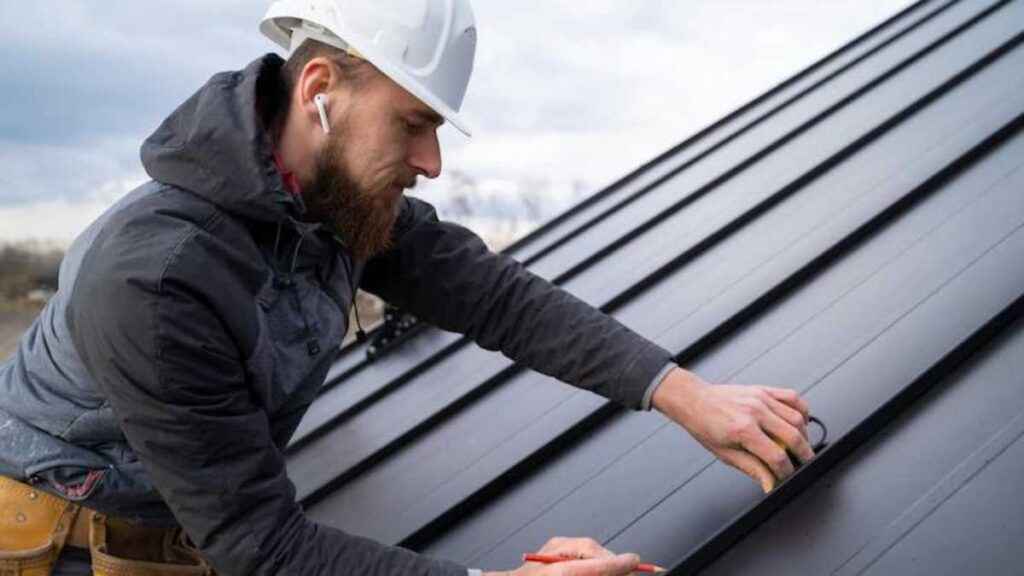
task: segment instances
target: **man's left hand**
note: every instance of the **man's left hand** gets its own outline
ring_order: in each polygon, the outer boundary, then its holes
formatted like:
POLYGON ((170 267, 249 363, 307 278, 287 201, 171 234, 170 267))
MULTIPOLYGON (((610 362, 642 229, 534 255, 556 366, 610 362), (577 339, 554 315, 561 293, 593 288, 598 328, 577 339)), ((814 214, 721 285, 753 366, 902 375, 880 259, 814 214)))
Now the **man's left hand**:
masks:
POLYGON ((804 463, 815 457, 808 440, 806 428, 809 412, 808 404, 793 390, 760 386, 714 385, 707 383, 691 372, 676 368, 669 373, 657 388, 652 399, 653 406, 685 429, 706 448, 720 459, 754 479, 767 494, 779 483, 793 474, 794 468, 786 449, 804 463))

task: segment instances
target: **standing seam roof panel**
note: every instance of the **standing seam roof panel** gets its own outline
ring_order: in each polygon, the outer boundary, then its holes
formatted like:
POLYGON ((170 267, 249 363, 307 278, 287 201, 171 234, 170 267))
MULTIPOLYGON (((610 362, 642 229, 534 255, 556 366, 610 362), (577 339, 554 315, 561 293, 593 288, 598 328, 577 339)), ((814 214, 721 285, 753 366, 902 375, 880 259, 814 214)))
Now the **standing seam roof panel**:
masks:
MULTIPOLYGON (((954 0, 941 4, 934 2, 919 2, 748 104, 722 120, 717 122, 543 226, 505 251, 530 266, 541 255, 570 239, 585 227, 589 227, 626 203, 632 202, 657 185, 667 176, 675 173, 695 160, 725 144, 793 103, 825 82, 936 17, 959 1, 954 0), (747 123, 701 150, 681 159, 674 158, 702 140, 741 122, 747 123), (918 18, 924 6, 931 10, 902 28, 897 28, 912 17, 918 18), (560 236, 551 239, 557 232, 560 236)), ((366 345, 353 344, 344 350, 328 375, 324 388, 325 392, 368 365, 365 355, 366 345)), ((426 345, 422 336, 416 350, 404 350, 403 359, 407 362, 421 360, 455 342, 457 338, 443 338, 437 343, 426 345)))
MULTIPOLYGON (((430 426, 459 405, 452 402, 466 402, 500 382, 512 364, 497 354, 471 349, 472 355, 463 354, 444 359, 431 371, 422 372, 392 392, 386 403, 380 402, 366 407, 352 418, 311 443, 315 450, 298 451, 289 461, 295 467, 300 496, 329 490, 380 457, 379 446, 395 446, 430 426), (457 374, 467 376, 464 381, 442 388, 411 385, 420 380, 432 378, 432 374, 457 374), (359 434, 371 441, 360 445, 338 442, 335 437, 344 437, 359 434), (398 426, 376 414, 381 410, 401 422, 398 426), (328 466, 319 461, 323 450, 333 455, 328 466)), ((800 176, 789 156, 772 155, 765 158, 766 166, 775 165, 774 173, 744 172, 741 178, 732 180, 698 203, 676 212, 677 216, 647 230, 645 235, 661 230, 669 234, 682 230, 686 236, 700 238, 691 248, 674 257, 666 250, 652 250, 654 261, 642 251, 633 258, 626 252, 598 262, 604 267, 613 266, 619 261, 630 261, 630 274, 662 275, 711 245, 788 196, 800 190, 804 182, 853 153, 878 135, 869 131, 856 142, 830 154, 821 138, 843 134, 825 131, 814 141, 807 138, 794 140, 793 144, 823 159, 818 167, 800 176), (784 185, 779 191, 750 194, 751 189, 772 191, 772 185, 784 185), (709 234, 701 239, 695 226, 709 234), (689 226, 679 222, 679 218, 693 221, 689 226), (794 175, 797 179, 788 184, 783 184, 794 175)), ((941 51, 924 58, 918 66, 906 70, 915 74, 893 76, 891 83, 901 79, 914 84, 912 90, 927 91, 936 71, 961 66, 960 59, 979 44, 975 38, 956 37, 941 51)), ((830 121, 844 119, 853 130, 860 115, 877 115, 880 102, 872 101, 891 92, 906 97, 906 88, 898 84, 882 83, 879 92, 868 92, 830 121)), ((985 36, 982 42, 997 45, 1012 29, 1005 19, 981 19, 976 34, 985 36)), ((587 278, 585 274, 566 285, 576 294, 588 300, 587 286, 612 291, 621 275, 604 276, 584 285, 573 286, 587 278)), ((643 280, 622 292, 607 296, 602 308, 610 312, 648 286, 650 280, 643 280)), ((916 104, 876 128, 881 134, 902 115, 913 114, 921 104, 916 104)), ((653 245, 641 235, 625 248, 653 245)), ((941 95, 947 89, 939 86, 923 102, 941 95)), ((596 274, 596 268, 589 268, 587 274, 596 274)), ((824 131, 828 124, 815 127, 824 131)), ((668 241, 678 246, 679 239, 668 241)))
MULTIPOLYGON (((952 374, 850 458, 839 465, 705 571, 709 574, 734 574, 753 570, 813 574, 856 574, 868 567, 940 508, 989 463, 1006 457, 1004 436, 1019 436, 1024 400, 1019 388, 1019 376, 1024 370, 1024 325, 1019 319, 997 341, 952 374), (885 507, 878 505, 884 494, 885 507), (961 417, 969 410, 971 418, 961 417)), ((1021 527, 1019 498, 992 498, 1002 509, 983 514, 980 507, 946 526, 946 534, 969 534, 974 545, 987 550, 987 557, 999 561, 1000 538, 974 537, 995 531, 950 529, 963 521, 1004 520, 1007 527, 1021 527)), ((992 574, 1000 572, 963 553, 972 543, 967 542, 944 553, 921 554, 919 574, 964 573, 957 562, 970 561, 974 572, 992 574)), ((911 573, 907 566, 887 573, 911 573)), ((1016 483, 1011 476, 1003 482, 1012 488, 1016 483)))
MULTIPOLYGON (((429 359, 429 363, 421 364, 410 369, 406 363, 400 363, 396 357, 388 362, 367 367, 357 377, 346 380, 346 386, 334 389, 311 408, 310 412, 300 425, 293 443, 293 449, 317 434, 322 434, 329 426, 337 423, 408 381, 411 377, 443 359, 441 354, 429 355, 435 346, 447 347, 446 353, 454 352, 455 348, 466 342, 455 335, 434 333, 417 338, 416 347, 406 353, 401 360, 423 357, 429 359)), ((945 34, 950 33, 950 26, 943 26, 934 33, 945 34)), ((958 8, 971 9, 971 3, 961 3, 958 8)), ((569 274, 564 274, 557 279, 564 282, 569 279, 569 274)), ((758 154, 765 154, 771 151, 771 147, 762 149, 758 154)), ((973 15, 978 10, 974 7, 969 13, 973 15)), ((575 275, 581 269, 577 269, 570 272, 575 275)), ((924 47, 919 40, 917 48, 924 47)), ((942 20, 930 24, 942 24, 942 20)), ((980 12, 991 11, 990 7, 980 12)), ((859 86, 855 82, 850 86, 859 86)), ((952 16, 948 13, 943 16, 952 16)))
MULTIPOLYGON (((812 248, 820 250, 827 246, 836 246, 835 241, 845 242, 851 232, 862 236, 865 231, 854 232, 858 228, 857 219, 852 220, 831 222, 828 228, 820 229, 815 236, 827 241, 824 245, 819 241, 811 242, 814 237, 808 237, 805 248, 786 255, 786 259, 792 261, 794 265, 811 260, 808 250, 812 248), (837 240, 827 240, 833 236, 837 240)), ((395 491, 404 495, 408 492, 417 493, 416 487, 410 482, 402 482, 398 476, 388 477, 374 473, 369 475, 365 481, 360 479, 345 490, 345 494, 355 498, 365 498, 367 507, 375 505, 372 488, 377 483, 384 483, 379 485, 393 486, 395 491)), ((466 491, 466 482, 448 482, 441 491, 424 500, 422 495, 418 496, 418 500, 412 510, 405 512, 400 516, 391 517, 393 524, 398 524, 417 514, 417 510, 427 508, 442 509, 457 497, 459 487, 466 491)), ((387 464, 381 466, 382 471, 386 469, 394 471, 394 475, 401 475, 403 470, 407 472, 413 469, 421 470, 424 474, 428 474, 430 468, 435 468, 441 469, 446 466, 458 468, 446 462, 462 455, 431 454, 423 450, 423 454, 415 463, 402 467, 398 457, 389 460, 387 464)), ((497 454, 493 457, 489 455, 473 467, 480 468, 487 466, 497 467, 496 460, 513 463, 529 454, 530 446, 525 438, 521 439, 517 437, 514 442, 500 447, 501 451, 506 451, 510 452, 520 445, 518 456, 497 454)), ((473 421, 457 426, 452 426, 449 442, 454 442, 459 436, 460 431, 464 435, 475 426, 480 427, 487 425, 487 414, 483 409, 491 404, 495 408, 502 406, 500 398, 481 405, 480 410, 481 415, 473 421)), ((887 217, 892 217, 891 213, 877 217, 870 204, 865 205, 849 214, 858 218, 872 219, 881 221, 867 224, 874 228, 883 223, 887 217)), ((916 192, 893 198, 892 210, 898 211, 905 208, 909 204, 921 201, 922 192, 916 192)), ((732 380, 730 373, 712 369, 697 363, 696 367, 705 370, 709 370, 708 377, 724 381, 732 380)), ((654 419, 647 415, 636 415, 633 419, 636 425, 646 427, 653 424, 654 419)), ((883 255, 878 253, 868 253, 868 261, 874 263, 885 262, 883 255)), ((680 327, 679 333, 690 336, 690 332, 700 332, 691 325, 680 327)), ((577 394, 572 400, 579 400, 581 405, 588 402, 589 396, 584 394, 577 394)), ((749 288, 752 295, 763 293, 763 289, 758 289, 758 283, 753 283, 749 288)), ((496 515, 503 519, 515 517, 515 513, 511 511, 506 511, 496 515)), ((816 300, 807 300, 808 296, 803 296, 801 301, 808 305, 813 304, 816 300)), ((742 353, 742 345, 730 345, 728 349, 736 349, 742 353)), ((853 266, 853 270, 858 271, 865 270, 863 264, 853 266)), ((513 395, 503 391, 503 398, 513 399, 513 395)), ((776 267, 773 274, 780 274, 784 269, 776 267)), ((460 475, 470 478, 474 476, 471 469, 470 474, 460 475)), ((768 336, 762 338, 758 341, 771 341, 768 336)), ((381 509, 389 509, 381 502, 375 502, 381 505, 381 509)), ((519 389, 520 394, 526 394, 525 390, 519 389)), ((538 446, 534 440, 534 450, 538 446)), ((793 313, 787 318, 793 318, 793 313)), ((419 443, 416 449, 419 453, 419 443)), ((556 413, 552 417, 559 417, 556 413)), ((545 493, 552 494, 552 490, 545 493)), ((597 462, 604 461, 598 458, 597 462)), ((545 425, 541 422, 538 426, 545 425)), ((925 187, 926 191, 931 187, 925 187)))
MULTIPOLYGON (((646 415, 627 414, 592 431, 586 440, 566 448, 568 453, 560 456, 547 467, 537 467, 532 478, 509 488, 508 498, 497 496, 474 516, 480 522, 469 522, 464 526, 450 527, 441 532, 450 544, 423 548, 429 552, 459 558, 465 551, 459 551, 456 535, 478 541, 499 537, 492 528, 506 519, 519 516, 515 511, 542 513, 547 523, 536 523, 531 537, 553 533, 577 533, 582 528, 599 536, 607 528, 614 530, 615 523, 606 518, 602 521, 580 503, 611 501, 598 485, 596 493, 578 495, 575 507, 568 501, 562 509, 528 505, 512 496, 535 484, 540 497, 559 492, 582 458, 592 451, 599 452, 592 461, 622 472, 615 475, 605 472, 604 485, 611 486, 646 487, 624 502, 636 506, 639 513, 663 499, 649 484, 658 477, 664 477, 665 494, 673 493, 677 482, 691 477, 694 470, 689 462, 694 458, 710 464, 711 457, 683 432, 670 425, 665 427, 661 418, 656 427, 646 415), (638 437, 633 428, 642 428, 642 438, 648 442, 648 450, 637 451, 632 447, 638 437), (576 526, 565 525, 566 521, 581 514, 586 517, 576 526), (618 454, 629 454, 620 462, 618 454), (649 436, 656 431, 660 432, 657 438, 649 436), (614 439, 623 435, 625 441, 614 439), (557 480, 544 475, 554 475, 557 480)), ((872 237, 872 245, 888 237, 898 241, 890 250, 897 249, 901 255, 898 261, 885 258, 868 244, 857 251, 875 252, 860 260, 851 255, 829 269, 828 276, 817 277, 813 284, 790 296, 784 304, 746 329, 752 334, 747 338, 754 344, 791 341, 786 348, 763 351, 737 342, 735 346, 723 347, 720 353, 698 358, 695 368, 720 381, 749 381, 763 377, 775 382, 785 381, 792 385, 819 380, 818 374, 828 373, 831 363, 842 359, 843 342, 821 338, 821 333, 843 335, 846 349, 857 350, 857 338, 863 339, 864 328, 855 331, 835 325, 831 317, 861 322, 876 317, 877 311, 864 308, 860 301, 871 302, 878 299, 871 293, 846 306, 847 311, 832 311, 830 316, 821 316, 820 310, 835 309, 834 298, 849 299, 850 281, 863 293, 863 273, 871 278, 878 274, 876 267, 879 262, 895 273, 913 272, 899 269, 903 263, 917 261, 920 253, 936 250, 938 246, 921 243, 919 236, 906 237, 906 229, 896 228, 890 233, 872 237), (801 350, 792 340, 793 330, 807 332, 809 320, 819 328, 802 342, 818 345, 819 351, 801 350), (918 243, 918 250, 908 257, 905 251, 908 243, 918 243), (862 318, 848 315, 848 310, 862 310, 862 318), (818 311, 809 315, 796 310, 809 307, 818 311), (834 351, 823 358, 822 345, 834 351), (818 364, 799 361, 806 358, 818 359, 818 364), (761 360, 751 365, 751 354, 761 360)), ((733 506, 736 512, 759 495, 750 481, 719 463, 715 481, 705 485, 713 492, 698 498, 680 500, 681 504, 691 510, 679 510, 674 517, 681 523, 693 517, 694 502, 716 502, 733 506)), ((965 202, 978 203, 969 195, 979 185, 988 187, 987 181, 1005 176, 1005 172, 983 173, 969 173, 962 188, 952 187, 928 207, 932 224, 922 221, 910 230, 934 228, 935 218, 946 219, 963 211, 965 202)), ((843 433, 843 420, 830 412, 830 407, 851 408, 849 418, 857 418, 858 411, 847 403, 824 403, 814 395, 808 397, 817 412, 828 422, 833 434, 843 433)), ((881 281, 875 279, 875 293, 903 285, 903 280, 881 281)), ((678 530, 638 530, 644 539, 655 540, 659 534, 679 534, 678 530)), ((506 554, 527 544, 521 541, 509 541, 504 547, 506 554)), ((641 548, 650 557, 665 562, 673 559, 641 548)), ((630 515, 609 511, 621 523, 630 521, 630 515)), ((962 240, 951 233, 945 243, 954 246, 962 240)), ((465 561, 500 560, 496 557, 468 557, 465 561)), ((669 542, 679 547, 678 554, 685 552, 685 546, 669 542)), ((973 229, 971 219, 962 228, 973 229)), ((886 329, 884 321, 874 331, 886 329)), ((614 508, 606 503, 600 509, 614 508)), ((937 237, 940 233, 933 231, 931 237, 937 237)), ((903 296, 914 296, 912 290, 903 296)), ((741 339, 733 336, 730 343, 741 339)), ((531 536, 520 535, 528 541, 531 536)))
MULTIPOLYGON (((380 496, 375 497, 375 486, 382 485, 395 486, 402 497, 387 496, 388 506, 393 502, 395 510, 401 508, 402 499, 418 500, 414 509, 421 509, 429 503, 422 501, 423 494, 421 486, 432 468, 437 468, 439 472, 458 470, 460 466, 449 461, 456 459, 462 459, 470 449, 453 452, 438 452, 432 455, 428 450, 430 442, 416 444, 409 449, 424 453, 416 460, 396 456, 381 467, 392 470, 390 478, 373 473, 368 474, 365 480, 360 479, 338 496, 343 501, 363 502, 367 506, 385 505, 377 501, 386 499, 380 496), (409 460, 407 464, 401 465, 400 460, 409 460)), ((495 428, 500 428, 511 412, 506 407, 513 403, 515 398, 529 397, 539 399, 531 404, 537 413, 544 412, 551 401, 549 397, 555 394, 575 394, 584 397, 583 401, 596 409, 602 401, 586 393, 581 393, 567 387, 558 388, 553 382, 527 373, 511 381, 494 394, 500 394, 499 398, 488 398, 482 407, 491 407, 488 411, 475 418, 470 419, 460 416, 460 420, 467 420, 466 424, 457 426, 448 434, 450 443, 476 430, 487 429, 489 434, 493 433, 495 428), (524 378, 536 381, 536 385, 524 389, 515 383, 524 378)), ((1003 119, 997 118, 986 123, 978 122, 967 131, 959 124, 951 123, 947 132, 959 138, 970 138, 972 134, 977 134, 975 141, 961 145, 957 155, 965 153, 970 146, 999 127, 1008 115, 1004 111, 1003 119)), ((776 240, 765 242, 764 230, 744 232, 748 239, 745 245, 727 249, 732 253, 739 254, 757 264, 764 257, 758 252, 764 245, 772 245, 776 240)), ((919 182, 924 180, 943 167, 942 159, 950 157, 949 146, 934 153, 936 160, 930 165, 912 166, 911 176, 915 171, 919 182)), ((819 194, 802 197, 807 201, 812 201, 818 205, 817 210, 824 214, 834 211, 838 213, 834 199, 819 194)), ((817 229, 820 235, 841 237, 843 229, 853 232, 851 225, 825 221, 817 229)), ((702 286, 696 283, 683 296, 718 293, 728 286, 702 286)), ((888 193, 895 201, 903 191, 914 187, 905 179, 892 188, 888 193)), ((387 516, 387 521, 382 523, 393 528, 401 524, 405 516, 413 515, 416 511, 412 510, 400 517, 387 516)), ((697 278, 716 280, 727 276, 712 269, 699 273, 697 278)), ((811 258, 805 254, 796 253, 789 258, 793 267, 807 263, 811 258)), ((861 219, 868 219, 880 210, 869 205, 860 208, 861 219)), ((765 293, 767 287, 760 285, 749 288, 750 298, 765 293)), ((695 335, 702 332, 691 324, 679 331, 684 334, 695 335)), ((770 270, 780 274, 788 268, 778 261, 770 270)), ((667 283, 665 294, 656 299, 662 301, 671 298, 671 283, 667 283)), ((949 120, 956 120, 958 116, 944 114, 941 109, 934 112, 949 120)), ((802 211, 806 214, 807 205, 793 207, 794 213, 802 211)), ((903 130, 906 134, 920 138, 919 133, 913 130, 903 130)), ((773 226, 770 220, 765 220, 763 228, 770 230, 773 226)), ((688 308, 677 306, 670 307, 682 314, 688 308)), ((649 318, 670 317, 666 314, 648 314, 649 318)), ((855 194, 857 187, 843 191, 848 195, 855 194)), ((704 262, 714 264, 713 252, 704 262)), ((900 147, 910 151, 913 147, 909 142, 900 147)), ((672 345, 674 349, 680 349, 675 342, 662 341, 672 345)), ((899 155, 891 160, 893 164, 899 164, 899 155)), ((860 198, 857 203, 865 205, 867 198, 860 198)), ((1009 110, 1019 109, 1021 103, 1016 103, 1009 110)), ((527 423, 523 422, 513 428, 517 430, 527 423)), ((357 519, 361 516, 356 512, 351 518, 357 519)), ((372 532, 375 537, 381 537, 382 533, 372 532)), ((730 265, 735 264, 735 258, 730 258, 730 265)), ((786 214, 780 214, 782 221, 786 219, 786 214)), ((828 183, 822 183, 821 187, 828 188, 828 183)), ((883 189, 872 192, 877 196, 883 189)), ((524 411, 517 406, 516 413, 524 411)), ((803 221, 811 224, 811 218, 803 221)), ((714 318, 722 318, 719 312, 714 318)), ((359 510, 356 504, 353 512, 359 510)), ((473 446, 480 444, 479 439, 473 446)), ((443 507, 442 503, 434 505, 443 507)), ((665 327, 658 329, 663 332, 665 327)))
MULTIPOLYGON (((874 483, 854 484, 857 495, 885 502, 868 527, 855 507, 822 509, 822 517, 844 535, 823 531, 820 543, 838 551, 834 556, 801 546, 812 529, 807 520, 779 526, 777 517, 801 518, 790 501, 828 495, 839 474, 856 476, 862 447, 908 408, 928 421, 935 393, 919 399, 971 356, 993 362, 1024 309, 1024 170, 1024 51, 1024 2, 920 2, 565 214, 513 248, 532 266, 669 349, 679 351, 677 360, 711 380, 797 386, 831 428, 833 444, 768 497, 658 414, 635 413, 522 368, 447 334, 429 328, 377 364, 365 364, 347 350, 288 457, 289 470, 313 518, 356 533, 487 568, 518 566, 518 555, 556 534, 594 536, 613 549, 635 551, 682 574, 707 568, 721 574, 756 558, 796 558, 792 568, 811 574, 826 566, 848 573, 910 571, 923 550, 943 556, 942 541, 963 545, 975 561, 1013 557, 1006 537, 980 543, 944 524, 973 507, 987 507, 996 519, 971 520, 971 527, 987 535, 1021 516, 996 505, 992 492, 1019 471, 1017 419, 984 433, 976 427, 957 437, 961 464, 948 457, 932 467, 934 479, 914 469, 907 473, 936 500, 893 500, 874 483), (766 537, 786 545, 775 556, 763 553, 766 537)), ((982 409, 1021 410, 986 402, 976 391, 971 400, 982 409)), ((927 563, 933 571, 967 563, 958 558, 927 563)))

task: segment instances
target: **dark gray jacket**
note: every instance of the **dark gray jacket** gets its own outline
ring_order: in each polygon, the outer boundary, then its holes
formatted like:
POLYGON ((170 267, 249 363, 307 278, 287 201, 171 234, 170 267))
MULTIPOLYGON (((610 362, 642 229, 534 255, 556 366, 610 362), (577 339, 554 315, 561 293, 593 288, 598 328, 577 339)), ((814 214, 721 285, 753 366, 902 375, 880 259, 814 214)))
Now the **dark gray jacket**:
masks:
POLYGON ((301 222, 301 200, 286 191, 272 158, 272 145, 261 120, 275 100, 281 58, 268 54, 241 71, 218 74, 168 118, 141 148, 144 166, 153 179, 121 200, 76 240, 62 264, 59 291, 22 340, 16 355, 0 368, 0 474, 30 481, 42 488, 109 513, 154 522, 180 522, 220 574, 465 575, 465 567, 365 540, 312 522, 302 514, 281 453, 321 384, 345 333, 354 286, 360 286, 446 330, 463 332, 482 346, 634 409, 644 408, 644 394, 671 361, 669 353, 528 271, 513 259, 488 251, 479 238, 462 226, 438 221, 430 205, 407 197, 394 230, 395 248, 362 266, 321 226, 301 222))

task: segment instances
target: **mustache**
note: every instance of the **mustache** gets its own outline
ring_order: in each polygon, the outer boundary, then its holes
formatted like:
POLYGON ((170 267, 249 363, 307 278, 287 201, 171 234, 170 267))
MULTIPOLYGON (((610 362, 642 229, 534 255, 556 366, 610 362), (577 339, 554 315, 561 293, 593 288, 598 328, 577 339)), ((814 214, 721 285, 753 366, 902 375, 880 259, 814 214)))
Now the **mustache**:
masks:
POLYGON ((399 186, 405 189, 413 189, 417 183, 417 179, 416 175, 412 175, 408 176, 400 176, 395 179, 394 184, 399 186))
POLYGON ((392 176, 388 186, 394 185, 406 189, 411 189, 416 186, 418 179, 418 174, 407 165, 403 163, 397 163, 389 170, 392 176))

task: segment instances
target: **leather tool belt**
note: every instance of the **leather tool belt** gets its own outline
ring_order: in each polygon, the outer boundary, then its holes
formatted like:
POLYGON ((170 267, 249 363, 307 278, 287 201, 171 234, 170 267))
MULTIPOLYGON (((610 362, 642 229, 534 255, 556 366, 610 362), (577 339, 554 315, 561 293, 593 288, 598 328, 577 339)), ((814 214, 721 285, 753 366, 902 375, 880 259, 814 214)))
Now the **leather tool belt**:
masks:
POLYGON ((109 517, 90 509, 9 478, 0 476, 0 576, 50 576, 60 554, 66 545, 90 550, 93 574, 97 576, 215 576, 214 572, 191 543, 181 528, 156 528, 135 524, 123 519, 109 517))

